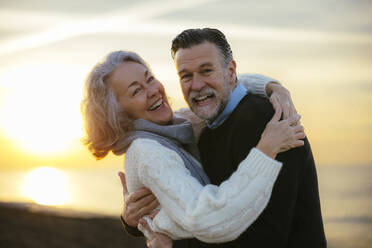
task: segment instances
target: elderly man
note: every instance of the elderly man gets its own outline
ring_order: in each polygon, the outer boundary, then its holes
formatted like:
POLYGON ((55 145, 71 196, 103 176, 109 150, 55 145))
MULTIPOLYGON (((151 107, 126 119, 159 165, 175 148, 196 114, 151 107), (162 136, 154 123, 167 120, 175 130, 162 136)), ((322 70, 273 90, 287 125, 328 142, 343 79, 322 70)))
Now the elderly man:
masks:
MULTIPOLYGON (((185 30, 174 39, 172 45, 172 53, 178 73, 184 96, 192 111, 198 116, 206 121, 207 126, 201 134, 198 144, 204 169, 213 184, 218 185, 225 180, 236 170, 238 165, 257 143, 266 125, 271 118, 274 112, 270 103, 266 99, 247 93, 246 89, 237 83, 236 68, 236 63, 233 59, 231 48, 222 32, 215 29, 206 28, 185 30)), ((278 155, 276 159, 284 165, 275 184, 270 201, 267 207, 257 220, 236 240, 221 244, 207 244, 196 239, 175 241, 173 247, 306 247, 317 248, 326 247, 326 241, 323 227, 315 166, 310 146, 306 138, 303 146, 278 155)), ((127 209, 146 215, 150 209, 146 209, 146 205, 153 199, 149 192, 143 191, 128 199, 123 214, 124 219, 128 224, 133 223, 127 209), (134 207, 129 207, 132 203, 134 207)), ((291 115, 293 111, 287 111, 287 115, 291 115)), ((155 238, 153 245, 157 242, 155 238)), ((159 241, 164 237, 160 236, 159 241)), ((156 201, 151 204, 156 205, 156 201)))

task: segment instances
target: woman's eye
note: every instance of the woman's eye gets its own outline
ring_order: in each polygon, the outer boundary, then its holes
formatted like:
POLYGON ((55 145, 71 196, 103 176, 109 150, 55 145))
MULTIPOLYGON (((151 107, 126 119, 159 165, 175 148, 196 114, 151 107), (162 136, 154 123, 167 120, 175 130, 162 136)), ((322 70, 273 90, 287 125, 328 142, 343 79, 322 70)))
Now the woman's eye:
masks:
POLYGON ((140 91, 142 89, 138 88, 137 88, 133 91, 132 96, 133 96, 137 95, 140 91))
POLYGON ((154 76, 150 76, 147 81, 147 83, 149 83, 153 81, 154 80, 154 76))

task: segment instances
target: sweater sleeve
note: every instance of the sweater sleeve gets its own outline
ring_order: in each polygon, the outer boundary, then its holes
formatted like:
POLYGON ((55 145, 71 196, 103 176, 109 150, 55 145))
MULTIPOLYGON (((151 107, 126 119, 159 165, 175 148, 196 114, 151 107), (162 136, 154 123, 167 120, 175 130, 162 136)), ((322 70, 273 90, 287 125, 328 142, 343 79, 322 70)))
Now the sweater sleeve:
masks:
POLYGON ((135 227, 129 226, 125 221, 121 215, 120 214, 120 218, 123 228, 127 234, 128 234, 134 237, 143 237, 143 233, 135 227))
POLYGON ((137 139, 132 143, 126 155, 126 164, 136 164, 140 181, 153 192, 159 201, 162 209, 152 222, 151 226, 154 231, 165 233, 174 239, 190 237, 195 237, 205 242, 215 243, 233 240, 239 236, 248 226, 254 222, 267 205, 275 181, 281 168, 281 163, 271 159, 255 148, 251 150, 246 159, 242 161, 237 170, 231 177, 219 186, 212 185, 202 186, 189 172, 185 167, 181 158, 173 151, 152 140, 146 139, 137 139))
POLYGON ((240 242, 252 244, 255 248, 258 244, 261 247, 298 247, 298 244, 302 244, 301 247, 326 247, 322 222, 319 199, 317 180, 315 166, 309 144, 305 137, 305 146, 293 149, 284 153, 279 154, 278 158, 285 164, 277 180, 269 203, 257 221, 249 228, 246 231, 240 242), (271 240, 266 238, 271 236, 271 240))
POLYGON ((266 85, 271 82, 277 83, 280 84, 277 80, 271 78, 260 74, 251 74, 248 73, 244 74, 239 74, 238 77, 238 83, 240 83, 247 89, 248 93, 253 93, 251 94, 259 95, 263 97, 268 98, 267 94, 266 93, 266 85))

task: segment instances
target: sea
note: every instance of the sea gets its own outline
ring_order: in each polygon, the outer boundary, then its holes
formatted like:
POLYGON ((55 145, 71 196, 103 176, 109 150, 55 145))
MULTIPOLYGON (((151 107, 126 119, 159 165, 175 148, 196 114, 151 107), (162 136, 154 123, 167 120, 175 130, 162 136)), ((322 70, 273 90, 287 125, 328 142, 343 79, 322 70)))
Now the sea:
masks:
MULTIPOLYGON (((338 166, 318 166, 317 170, 322 210, 326 235, 329 248, 372 248, 372 165, 356 166, 338 166)), ((113 216, 118 217, 122 209, 123 197, 120 181, 117 175, 117 169, 100 168, 98 169, 61 169, 68 177, 68 184, 69 200, 64 204, 57 206, 60 210, 73 211, 78 211, 86 213, 113 216)), ((14 171, 0 171, 0 202, 5 203, 28 203, 33 201, 25 196, 24 197, 22 186, 28 172, 12 170, 14 171)))

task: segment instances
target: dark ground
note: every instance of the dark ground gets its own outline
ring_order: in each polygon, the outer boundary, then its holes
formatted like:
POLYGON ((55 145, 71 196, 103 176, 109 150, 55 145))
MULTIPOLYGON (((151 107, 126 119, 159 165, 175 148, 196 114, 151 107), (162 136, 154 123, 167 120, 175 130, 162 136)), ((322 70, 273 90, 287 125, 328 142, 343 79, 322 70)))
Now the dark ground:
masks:
POLYGON ((62 214, 57 211, 44 210, 35 205, 21 206, 14 204, 6 204, 2 203, 0 206, 0 248, 21 248, 25 247, 30 248, 86 248, 102 247, 113 248, 117 247, 124 248, 130 248, 145 247, 143 239, 131 237, 126 234, 123 229, 119 218, 106 217, 102 216, 88 216, 83 214, 80 218, 78 213, 70 214, 62 214))

